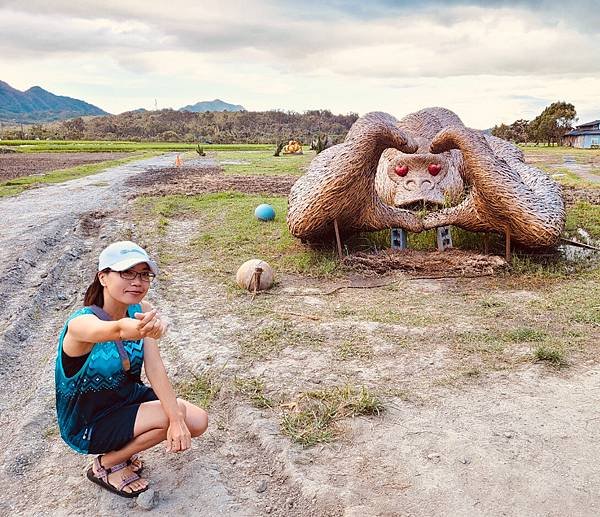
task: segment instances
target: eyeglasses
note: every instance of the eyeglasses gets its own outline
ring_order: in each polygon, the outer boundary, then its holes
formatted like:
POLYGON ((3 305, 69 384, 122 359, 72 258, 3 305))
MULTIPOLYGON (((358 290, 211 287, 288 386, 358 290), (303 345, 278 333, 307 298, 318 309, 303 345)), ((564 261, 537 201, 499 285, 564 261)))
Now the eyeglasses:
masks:
POLYGON ((121 278, 131 281, 137 279, 135 278, 139 275, 141 281, 146 282, 151 282, 156 276, 155 274, 149 271, 136 272, 135 270, 131 270, 120 271, 118 272, 121 278))

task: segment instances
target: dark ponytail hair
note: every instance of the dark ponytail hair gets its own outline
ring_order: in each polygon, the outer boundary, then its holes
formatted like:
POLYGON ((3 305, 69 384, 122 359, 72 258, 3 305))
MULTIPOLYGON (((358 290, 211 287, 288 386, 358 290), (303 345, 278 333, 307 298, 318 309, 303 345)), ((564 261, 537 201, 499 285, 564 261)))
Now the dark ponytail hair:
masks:
MULTIPOLYGON (((104 304, 104 299, 103 292, 104 288, 100 282, 99 277, 97 272, 94 279, 87 289, 84 298, 84 306, 96 305, 102 308, 104 304)), ((102 271, 107 272, 111 270, 108 268, 102 271)))

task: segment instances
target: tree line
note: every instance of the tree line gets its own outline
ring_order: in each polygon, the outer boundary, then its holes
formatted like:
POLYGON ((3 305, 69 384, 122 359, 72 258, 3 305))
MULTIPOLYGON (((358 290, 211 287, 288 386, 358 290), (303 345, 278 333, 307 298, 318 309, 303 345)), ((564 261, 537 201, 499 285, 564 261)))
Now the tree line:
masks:
MULTIPOLYGON (((154 141, 225 144, 234 143, 279 143, 294 139, 308 144, 319 135, 327 136, 329 145, 340 142, 358 117, 356 113, 336 115, 327 110, 313 110, 302 113, 279 111, 253 112, 209 112, 197 113, 165 109, 154 111, 138 110, 115 115, 80 117, 60 122, 0 129, 0 138, 7 139, 108 140, 121 141, 154 141)), ((556 102, 550 105, 531 121, 520 119, 510 124, 496 125, 491 131, 493 135, 517 143, 534 143, 561 144, 565 133, 569 131, 576 120, 576 110, 572 103, 556 102)))
POLYGON ((517 120, 510 125, 504 124, 496 125, 492 130, 492 135, 517 143, 537 143, 543 142, 549 145, 555 144, 560 145, 566 133, 572 129, 573 124, 577 119, 575 105, 561 101, 553 103, 544 109, 541 114, 530 121, 523 119, 517 120))
POLYGON ((77 118, 52 124, 27 126, 3 131, 2 138, 26 138, 80 140, 152 141, 228 144, 233 143, 271 143, 293 139, 308 143, 317 135, 328 135, 330 142, 340 142, 358 117, 355 113, 344 115, 335 115, 327 110, 313 110, 302 113, 279 111, 253 112, 212 112, 196 113, 164 109, 155 111, 133 111, 115 115, 77 118))

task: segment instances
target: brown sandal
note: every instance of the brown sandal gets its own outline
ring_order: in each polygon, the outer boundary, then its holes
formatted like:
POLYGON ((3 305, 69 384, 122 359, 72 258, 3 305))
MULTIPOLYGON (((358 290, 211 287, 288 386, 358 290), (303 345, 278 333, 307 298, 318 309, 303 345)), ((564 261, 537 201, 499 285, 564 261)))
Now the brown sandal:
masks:
POLYGON ((109 468, 104 468, 101 463, 101 456, 97 456, 94 460, 94 465, 87 470, 87 478, 91 481, 111 492, 126 498, 133 498, 137 496, 148 489, 148 486, 142 489, 129 492, 122 490, 131 483, 140 479, 140 476, 135 473, 132 474, 121 481, 118 487, 115 486, 108 482, 108 474, 120 471, 128 466, 127 461, 109 468))

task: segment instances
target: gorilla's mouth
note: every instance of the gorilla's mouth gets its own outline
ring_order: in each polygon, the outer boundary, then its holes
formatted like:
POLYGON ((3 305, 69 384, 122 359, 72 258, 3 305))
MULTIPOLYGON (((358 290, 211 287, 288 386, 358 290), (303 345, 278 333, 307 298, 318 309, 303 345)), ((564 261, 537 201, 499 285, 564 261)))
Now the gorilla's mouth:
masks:
POLYGON ((444 206, 440 203, 433 202, 429 201, 415 201, 410 203, 399 205, 397 205, 397 208, 405 209, 417 215, 433 212, 440 210, 444 206))

